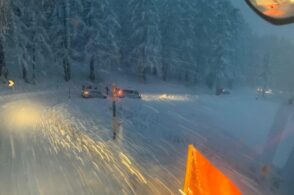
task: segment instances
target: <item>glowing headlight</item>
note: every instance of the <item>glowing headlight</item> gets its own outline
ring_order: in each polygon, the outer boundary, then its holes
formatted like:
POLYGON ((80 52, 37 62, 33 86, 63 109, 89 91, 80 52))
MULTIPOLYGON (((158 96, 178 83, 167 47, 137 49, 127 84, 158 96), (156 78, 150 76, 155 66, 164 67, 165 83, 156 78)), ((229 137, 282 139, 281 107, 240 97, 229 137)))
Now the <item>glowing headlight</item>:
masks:
POLYGON ((267 94, 273 94, 273 93, 272 89, 269 89, 264 92, 267 94))
POLYGON ((89 97, 90 93, 88 90, 84 90, 83 93, 84 98, 85 97, 89 97))

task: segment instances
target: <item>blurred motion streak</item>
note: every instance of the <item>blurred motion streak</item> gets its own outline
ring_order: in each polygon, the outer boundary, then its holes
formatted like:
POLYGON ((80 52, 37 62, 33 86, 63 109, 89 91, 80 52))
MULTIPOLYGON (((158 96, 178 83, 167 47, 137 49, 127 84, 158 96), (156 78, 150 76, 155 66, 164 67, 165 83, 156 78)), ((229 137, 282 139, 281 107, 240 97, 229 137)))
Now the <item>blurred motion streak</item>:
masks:
MULTIPOLYGON (((136 194, 136 190, 135 185, 138 189, 140 185, 147 185, 147 180, 140 171, 138 166, 135 165, 134 161, 124 153, 120 151, 117 156, 112 144, 105 142, 97 137, 97 139, 93 138, 90 136, 78 126, 77 126, 70 120, 57 110, 52 109, 45 113, 42 127, 44 135, 49 138, 49 141, 56 154, 66 150, 67 155, 70 155, 79 161, 83 168, 84 167, 91 168, 98 176, 107 173, 114 174, 120 188, 128 192, 128 194, 136 194)), ((67 111, 63 110, 63 114, 67 111)))
POLYGON ((193 145, 189 145, 188 152, 187 162, 186 173, 184 188, 184 194, 189 195, 241 195, 240 190, 220 171, 201 154, 193 145))

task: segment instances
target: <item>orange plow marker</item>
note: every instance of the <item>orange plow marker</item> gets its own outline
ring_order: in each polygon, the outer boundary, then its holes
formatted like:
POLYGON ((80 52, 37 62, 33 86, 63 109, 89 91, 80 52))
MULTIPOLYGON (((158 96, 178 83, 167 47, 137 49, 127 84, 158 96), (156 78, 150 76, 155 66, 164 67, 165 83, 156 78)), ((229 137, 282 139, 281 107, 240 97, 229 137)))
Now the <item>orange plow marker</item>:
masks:
POLYGON ((187 195, 241 195, 240 190, 234 185, 232 181, 228 178, 211 163, 192 145, 189 145, 187 163, 185 182, 184 189, 184 193, 187 195))

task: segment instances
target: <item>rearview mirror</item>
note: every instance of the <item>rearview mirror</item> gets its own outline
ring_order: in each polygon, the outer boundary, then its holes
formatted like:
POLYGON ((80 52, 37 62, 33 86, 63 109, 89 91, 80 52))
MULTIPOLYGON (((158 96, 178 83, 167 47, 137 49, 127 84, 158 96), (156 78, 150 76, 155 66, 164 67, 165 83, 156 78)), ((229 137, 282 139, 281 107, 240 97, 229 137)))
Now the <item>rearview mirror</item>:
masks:
POLYGON ((271 23, 278 25, 293 23, 294 23, 294 0, 246 0, 250 7, 262 17, 271 23))

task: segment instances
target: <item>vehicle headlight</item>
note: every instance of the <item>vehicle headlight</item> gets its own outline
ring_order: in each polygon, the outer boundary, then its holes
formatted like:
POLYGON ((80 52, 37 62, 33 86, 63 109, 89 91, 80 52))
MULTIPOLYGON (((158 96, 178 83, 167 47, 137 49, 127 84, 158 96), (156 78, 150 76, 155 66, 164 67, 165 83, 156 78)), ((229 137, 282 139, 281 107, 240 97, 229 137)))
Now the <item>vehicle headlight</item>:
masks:
POLYGON ((86 90, 84 91, 83 92, 83 96, 87 96, 85 97, 89 96, 90 92, 86 90))

